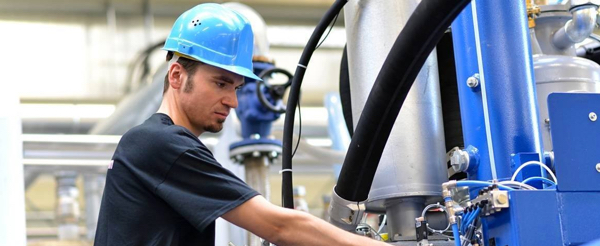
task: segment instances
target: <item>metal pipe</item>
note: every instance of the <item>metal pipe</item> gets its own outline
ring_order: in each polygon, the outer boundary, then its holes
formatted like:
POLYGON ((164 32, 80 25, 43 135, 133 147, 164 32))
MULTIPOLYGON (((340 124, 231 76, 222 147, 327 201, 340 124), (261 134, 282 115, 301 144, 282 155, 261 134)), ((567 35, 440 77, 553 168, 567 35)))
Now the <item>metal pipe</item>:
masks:
POLYGON ((408 241, 415 240, 415 218, 421 217, 421 214, 424 207, 425 199, 422 197, 415 197, 413 198, 400 198, 387 201, 386 206, 387 207, 386 212, 388 224, 388 232, 391 233, 390 237, 392 241, 408 241))
MULTIPOLYGON (((245 168, 245 180, 247 184, 261 194, 268 200, 270 199, 270 187, 268 179, 269 175, 269 168, 270 162, 267 156, 260 156, 256 157, 249 157, 244 160, 243 164, 245 168)), ((247 233, 247 239, 248 245, 253 246, 257 246, 262 245, 261 238, 251 233, 247 233)))
POLYGON ((80 215, 78 198, 79 194, 78 188, 76 186, 77 172, 70 171, 58 172, 56 176, 57 184, 57 193, 58 199, 56 209, 56 216, 58 224, 58 239, 62 241, 79 240, 79 221, 80 215))
MULTIPOLYGON (((576 6, 578 5, 573 6, 570 11, 572 15, 572 19, 568 21, 563 27, 556 31, 553 37, 553 42, 556 47, 560 49, 565 49, 576 43, 582 42, 585 38, 589 37, 595 28, 598 5, 591 4, 587 3, 587 4, 576 6)), ((573 4, 573 0, 570 2, 573 4)))

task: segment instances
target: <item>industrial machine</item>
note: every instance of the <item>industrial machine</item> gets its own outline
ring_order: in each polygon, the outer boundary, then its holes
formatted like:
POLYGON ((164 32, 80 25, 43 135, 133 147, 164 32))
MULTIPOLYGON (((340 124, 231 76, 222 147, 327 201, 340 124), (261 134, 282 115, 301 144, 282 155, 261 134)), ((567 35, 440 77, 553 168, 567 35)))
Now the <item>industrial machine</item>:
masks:
POLYGON ((335 2, 316 28, 303 53, 291 84, 283 143, 283 205, 292 208, 292 135, 295 107, 304 74, 317 43, 329 24, 344 7, 347 41, 345 59, 347 71, 341 84, 342 104, 352 138, 337 184, 333 191, 329 214, 331 223, 343 229, 399 245, 600 245, 592 241, 600 238, 600 212, 595 209, 600 201, 600 127, 598 119, 600 108, 600 66, 592 60, 577 57, 579 44, 594 34, 600 2, 592 0, 574 0, 552 5, 538 5, 528 0, 489 1, 485 0, 436 0, 384 1, 339 0, 335 2), (383 214, 379 230, 363 223, 365 213, 383 214), (441 61, 449 54, 454 57, 453 62, 441 61), (447 103, 453 94, 459 105, 447 103), (455 92, 448 92, 449 83, 455 83, 455 92), (441 44, 451 37, 452 46, 441 44), (460 146, 446 146, 457 141, 460 146))
MULTIPOLYGON (((342 229, 396 245, 517 246, 542 245, 600 245, 600 145, 600 66, 595 60, 600 41, 593 32, 598 22, 599 0, 567 0, 557 4, 530 0, 412 0, 392 1, 336 0, 317 26, 306 46, 294 74, 275 67, 269 56, 264 21, 255 11, 241 4, 226 3, 251 21, 256 35, 254 61, 255 72, 260 73, 265 82, 248 80, 238 94, 240 105, 236 112, 242 128, 242 140, 226 144, 224 153, 215 153, 245 167, 245 181, 269 198, 268 167, 279 157, 282 162, 282 205, 293 209, 293 154, 298 145, 293 137, 296 107, 303 78, 311 57, 329 26, 343 10, 347 40, 340 78, 340 91, 343 117, 334 114, 335 126, 342 117, 352 137, 330 202, 329 221, 342 229), (285 113, 284 135, 282 141, 270 138, 272 123, 285 113), (365 223, 365 214, 380 214, 378 226, 365 223), (279 73, 285 75, 286 83, 270 84, 269 77, 279 73), (288 101, 284 104, 282 98, 289 87, 288 101), (596 49, 581 44, 590 41, 596 49)), ((164 65, 149 83, 125 99, 112 116, 92 129, 90 133, 117 135, 142 122, 159 107, 165 70, 164 65)), ((76 171, 57 172, 59 239, 79 239, 78 223, 80 218, 75 183, 76 171)), ((93 238, 104 179, 101 171, 89 171, 84 174, 88 240, 93 238)), ((1 165, 18 159, 19 149, 0 148, 0 180, 20 183, 22 166, 1 165)), ((0 113, 0 129, 11 143, 6 146, 17 146, 20 129, 15 112, 0 113)), ((8 219, 0 223, 0 245, 24 245, 25 238, 6 235, 23 235, 24 225, 10 224, 8 219)), ((0 208, 3 217, 16 221, 24 221, 25 214, 12 211, 12 207, 23 207, 21 199, 8 199, 10 203, 0 208)), ((23 190, 0 186, 2 197, 23 197, 23 190)), ((258 245, 269 244, 252 235, 244 236, 241 244, 258 245)), ((334 148, 342 151, 345 131, 333 131, 340 139, 334 141, 334 148)), ((17 105, 16 97, 2 96, 3 104, 17 105)), ((35 179, 36 173, 25 177, 26 186, 35 179)))

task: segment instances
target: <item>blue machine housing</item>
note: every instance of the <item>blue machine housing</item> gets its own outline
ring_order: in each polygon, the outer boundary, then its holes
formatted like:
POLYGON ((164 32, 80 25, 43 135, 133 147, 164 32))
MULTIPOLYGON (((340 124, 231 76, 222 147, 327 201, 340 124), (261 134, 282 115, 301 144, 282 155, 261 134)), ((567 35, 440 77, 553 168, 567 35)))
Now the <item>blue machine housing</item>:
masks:
MULTIPOLYGON (((541 134, 539 126, 532 58, 527 27, 527 17, 524 12, 525 8, 525 1, 517 0, 505 1, 474 1, 464 9, 452 25, 461 115, 465 145, 475 147, 479 153, 478 165, 468 168, 469 180, 502 180, 510 177, 514 169, 511 169, 511 162, 518 160, 513 157, 522 153, 537 154, 536 160, 541 160, 542 147, 541 134), (466 82, 468 78, 478 74, 479 86, 469 87, 466 82)), ((539 167, 537 173, 525 172, 531 176, 540 176, 539 167)), ((519 167, 522 163, 515 163, 513 167, 519 167)))
MULTIPOLYGON (((556 190, 517 190, 509 192, 509 208, 500 212, 484 218, 483 229, 485 237, 485 244, 490 246, 497 245, 542 245, 546 246, 561 245, 583 245, 600 238, 600 172, 595 168, 600 162, 600 120, 593 121, 589 114, 600 112, 600 94, 568 93, 553 93, 548 97, 548 102, 551 126, 551 134, 553 139, 555 156, 555 165, 559 182, 556 190)), ((586 245, 600 245, 596 243, 586 245)))

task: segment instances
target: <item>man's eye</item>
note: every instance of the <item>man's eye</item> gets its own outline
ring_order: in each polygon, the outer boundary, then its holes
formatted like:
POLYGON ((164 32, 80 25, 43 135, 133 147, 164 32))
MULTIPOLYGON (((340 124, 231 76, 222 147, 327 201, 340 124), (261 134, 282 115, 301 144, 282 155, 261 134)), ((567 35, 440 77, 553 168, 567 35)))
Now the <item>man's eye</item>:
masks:
POLYGON ((239 91, 242 87, 243 86, 239 86, 234 89, 237 91, 239 91))
POLYGON ((221 88, 223 88, 227 85, 224 83, 220 82, 216 82, 217 86, 221 88))

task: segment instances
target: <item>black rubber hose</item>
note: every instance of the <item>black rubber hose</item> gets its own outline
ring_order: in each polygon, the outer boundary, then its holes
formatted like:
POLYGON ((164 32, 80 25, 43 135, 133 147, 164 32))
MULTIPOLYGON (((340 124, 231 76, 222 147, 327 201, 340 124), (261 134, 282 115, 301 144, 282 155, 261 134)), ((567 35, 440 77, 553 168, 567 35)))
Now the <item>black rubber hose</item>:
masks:
POLYGON ((404 101, 413 83, 425 61, 444 33, 455 18, 471 0, 423 0, 419 4, 398 36, 380 71, 368 98, 357 125, 342 168, 335 190, 336 194, 349 201, 365 201, 368 196, 376 170, 389 135, 404 101))
POLYGON ((321 37, 329 25, 347 2, 347 0, 336 0, 317 25, 304 49, 295 72, 292 82, 291 88, 288 97, 284 126, 283 144, 282 153, 282 203, 283 207, 290 208, 294 208, 293 199, 292 164, 293 138, 293 130, 296 107, 297 103, 298 105, 301 84, 309 61, 321 37))
POLYGON ((339 91, 342 111, 344 118, 350 137, 352 137, 354 128, 353 127, 353 123, 351 101, 350 80, 348 66, 347 49, 347 45, 345 45, 343 51, 340 66, 339 91))

